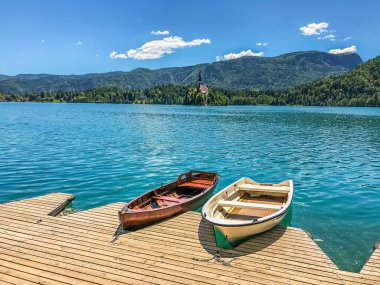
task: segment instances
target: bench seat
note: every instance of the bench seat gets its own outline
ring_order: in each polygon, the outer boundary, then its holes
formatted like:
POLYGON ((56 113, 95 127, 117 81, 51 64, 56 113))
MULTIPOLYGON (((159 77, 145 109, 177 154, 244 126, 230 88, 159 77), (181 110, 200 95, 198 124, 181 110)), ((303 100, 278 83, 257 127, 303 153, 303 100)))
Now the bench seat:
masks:
POLYGON ((264 185, 246 184, 242 184, 238 186, 239 190, 242 190, 248 192, 264 192, 269 193, 288 194, 290 190, 291 189, 287 186, 268 186, 264 185))
POLYGON ((223 207, 227 207, 246 208, 253 208, 262 209, 279 210, 283 207, 280 205, 261 204, 257 203, 242 202, 232 201, 222 200, 217 202, 218 205, 223 207))

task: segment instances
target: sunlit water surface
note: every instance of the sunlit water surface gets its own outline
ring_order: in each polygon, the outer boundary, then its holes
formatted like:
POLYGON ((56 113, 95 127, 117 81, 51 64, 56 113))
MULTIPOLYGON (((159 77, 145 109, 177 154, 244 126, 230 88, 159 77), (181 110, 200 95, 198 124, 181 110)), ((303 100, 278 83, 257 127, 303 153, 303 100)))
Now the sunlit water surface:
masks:
POLYGON ((63 192, 78 195, 73 205, 79 209, 87 209, 112 202, 129 200, 152 188, 176 178, 177 174, 192 169, 219 171, 221 177, 217 191, 243 176, 262 182, 276 182, 292 178, 295 183, 295 194, 290 225, 305 229, 311 233, 321 247, 340 268, 358 271, 370 255, 373 244, 380 238, 380 108, 358 108, 280 107, 233 106, 223 107, 205 107, 138 105, 55 104, 20 103, 0 103, 0 202, 31 197, 53 192, 63 192))

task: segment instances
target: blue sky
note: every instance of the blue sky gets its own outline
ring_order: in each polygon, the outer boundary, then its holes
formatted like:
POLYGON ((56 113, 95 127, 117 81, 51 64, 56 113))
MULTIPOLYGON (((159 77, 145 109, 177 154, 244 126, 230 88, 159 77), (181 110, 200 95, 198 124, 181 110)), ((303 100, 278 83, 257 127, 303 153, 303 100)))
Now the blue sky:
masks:
POLYGON ((8 0, 0 0, 0 74, 12 75, 27 73, 79 74, 122 70, 127 71, 139 67, 154 69, 164 67, 183 66, 219 60, 226 60, 244 55, 251 56, 274 56, 289 52, 307 50, 331 51, 336 53, 356 51, 365 60, 380 55, 380 37, 380 1, 270 1, 241 1, 237 0, 201 1, 193 0, 173 1, 153 0, 119 1, 79 0, 73 1, 43 0, 26 1, 8 0), (158 31, 162 32, 157 35, 151 33, 158 31))

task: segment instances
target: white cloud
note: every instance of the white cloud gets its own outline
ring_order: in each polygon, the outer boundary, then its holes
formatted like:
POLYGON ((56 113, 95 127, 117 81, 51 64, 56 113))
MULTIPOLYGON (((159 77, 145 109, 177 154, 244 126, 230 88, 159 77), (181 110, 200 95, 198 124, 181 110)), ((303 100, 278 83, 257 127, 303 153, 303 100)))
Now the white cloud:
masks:
POLYGON ((302 27, 300 27, 300 32, 301 30, 302 34, 308 36, 318 35, 320 36, 316 38, 319 40, 326 40, 334 42, 335 41, 347 41, 353 38, 351 36, 343 38, 337 37, 337 31, 334 29, 326 29, 329 27, 329 23, 325 22, 320 22, 322 23, 312 23, 302 27))
POLYGON ((115 51, 112 51, 109 55, 109 56, 111 59, 115 59, 119 58, 122 59, 126 59, 129 57, 124 53, 120 53, 120 54, 115 51))
POLYGON ((156 59, 160 58, 164 55, 173 53, 175 49, 187 47, 198 46, 202 44, 211 44, 211 41, 208 39, 197 39, 190 41, 184 41, 181 37, 175 36, 167 37, 160 40, 151 41, 146 43, 140 47, 136 49, 131 49, 127 51, 127 56, 139 60, 152 59, 156 59))
POLYGON ((350 47, 339 49, 340 48, 336 49, 332 49, 328 51, 328 53, 333 54, 337 54, 352 53, 356 53, 357 51, 357 47, 354 45, 353 45, 350 47))
POLYGON ((264 52, 261 52, 255 53, 250 50, 245 50, 247 51, 242 51, 239 53, 230 53, 223 56, 218 56, 216 57, 216 61, 218 61, 229 60, 238 58, 242 57, 247 56, 259 57, 264 55, 264 52))
POLYGON ((322 22, 320 23, 311 23, 306 26, 301 27, 299 28, 303 35, 308 36, 315 35, 319 35, 327 31, 326 29, 328 28, 329 24, 330 23, 322 22))
POLYGON ((170 32, 166 30, 164 31, 156 30, 158 31, 152 31, 151 34, 156 35, 168 35, 169 33, 170 32))
POLYGON ((43 39, 42 38, 41 43, 45 44, 46 42, 47 41, 43 39))
POLYGON ((259 42, 255 44, 258 46, 265 46, 269 44, 270 43, 265 43, 259 42))
POLYGON ((211 39, 195 39, 191 41, 184 41, 183 38, 176 36, 170 36, 172 37, 167 37, 160 40, 156 40, 147 42, 140 47, 136 49, 131 49, 124 53, 111 52, 109 56, 113 59, 118 58, 124 58, 122 59, 132 58, 138 60, 154 59, 158 59, 162 57, 166 54, 170 54, 174 52, 174 50, 180 48, 198 46, 204 44, 211 44, 211 39))
POLYGON ((81 46, 83 44, 81 43, 83 42, 79 41, 75 43, 75 46, 81 46))
POLYGON ((334 41, 336 40, 336 36, 332 34, 328 34, 328 35, 318 37, 318 40, 325 40, 334 41))

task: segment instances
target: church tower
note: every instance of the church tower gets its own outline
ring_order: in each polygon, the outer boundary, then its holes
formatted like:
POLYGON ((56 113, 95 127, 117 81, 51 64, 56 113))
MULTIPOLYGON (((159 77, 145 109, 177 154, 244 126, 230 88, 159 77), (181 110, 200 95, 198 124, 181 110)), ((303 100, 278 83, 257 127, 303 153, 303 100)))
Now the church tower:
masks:
POLYGON ((199 71, 198 84, 197 92, 199 93, 206 94, 208 93, 208 86, 203 82, 202 78, 201 71, 199 71))
POLYGON ((198 83, 202 83, 202 79, 201 72, 200 70, 199 73, 198 83))

